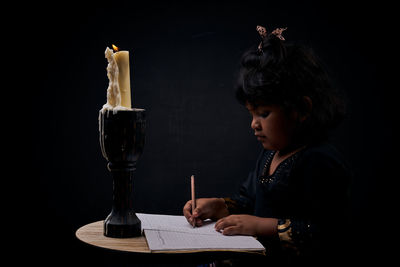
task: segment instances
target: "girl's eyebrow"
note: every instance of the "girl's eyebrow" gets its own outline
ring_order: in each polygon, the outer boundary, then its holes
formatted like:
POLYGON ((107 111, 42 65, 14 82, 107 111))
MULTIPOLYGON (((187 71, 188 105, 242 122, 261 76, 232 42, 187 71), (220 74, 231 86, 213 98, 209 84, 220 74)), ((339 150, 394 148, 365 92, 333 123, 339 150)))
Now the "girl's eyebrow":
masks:
POLYGON ((272 107, 268 106, 260 106, 255 110, 264 111, 271 111, 272 109, 272 107))

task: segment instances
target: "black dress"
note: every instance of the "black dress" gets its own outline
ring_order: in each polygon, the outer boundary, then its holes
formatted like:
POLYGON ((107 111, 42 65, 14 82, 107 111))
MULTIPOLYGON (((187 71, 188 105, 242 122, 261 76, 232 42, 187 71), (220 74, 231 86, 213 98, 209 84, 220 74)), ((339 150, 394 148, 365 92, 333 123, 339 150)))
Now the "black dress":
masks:
POLYGON ((346 240, 348 233, 348 191, 351 173, 341 154, 330 144, 325 143, 306 147, 280 163, 272 175, 267 175, 275 151, 263 150, 257 161, 255 169, 242 184, 238 194, 230 198, 225 198, 230 214, 250 214, 261 217, 278 218, 278 235, 274 237, 258 237, 267 249, 267 255, 279 262, 291 262, 295 263, 312 261, 323 264, 346 257, 346 240))

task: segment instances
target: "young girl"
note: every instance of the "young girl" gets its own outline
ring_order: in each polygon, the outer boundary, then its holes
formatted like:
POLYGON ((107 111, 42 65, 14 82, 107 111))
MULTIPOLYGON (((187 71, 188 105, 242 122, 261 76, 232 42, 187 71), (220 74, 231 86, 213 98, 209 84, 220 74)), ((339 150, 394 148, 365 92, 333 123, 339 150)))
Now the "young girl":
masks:
POLYGON ((344 103, 331 85, 326 72, 312 51, 302 46, 287 43, 282 35, 284 28, 279 28, 269 34, 264 27, 257 26, 257 30, 262 38, 262 42, 245 53, 242 58, 236 94, 237 98, 248 110, 252 117, 251 127, 264 149, 259 156, 254 170, 242 184, 238 194, 230 198, 202 198, 196 200, 196 208, 192 215, 191 208, 192 204, 189 200, 184 207, 183 212, 189 223, 201 226, 204 220, 209 219, 216 220, 215 229, 226 235, 254 235, 265 245, 268 255, 279 262, 313 261, 324 257, 328 262, 344 254, 343 246, 346 242, 347 220, 347 192, 350 173, 341 155, 328 141, 329 132, 336 127, 344 115, 344 103))

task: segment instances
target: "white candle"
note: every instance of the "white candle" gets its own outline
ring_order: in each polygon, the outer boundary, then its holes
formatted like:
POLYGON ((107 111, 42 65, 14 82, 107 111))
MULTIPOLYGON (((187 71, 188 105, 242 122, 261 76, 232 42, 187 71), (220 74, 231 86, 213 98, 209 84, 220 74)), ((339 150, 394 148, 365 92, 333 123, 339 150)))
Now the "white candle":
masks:
MULTIPOLYGON (((113 54, 116 62, 118 66, 119 74, 118 80, 121 96, 121 106, 128 107, 126 108, 131 108, 131 97, 130 78, 129 57, 129 51, 120 51, 113 54)), ((114 49, 118 51, 117 47, 113 46, 114 49)))
MULTIPOLYGON (((103 110, 131 109, 131 98, 130 79, 129 56, 129 51, 120 51, 114 53, 111 49, 107 47, 105 52, 105 56, 108 61, 107 71, 107 75, 109 79, 109 85, 107 91, 107 103, 103 106, 103 110)), ((113 45, 114 50, 119 49, 113 45)))

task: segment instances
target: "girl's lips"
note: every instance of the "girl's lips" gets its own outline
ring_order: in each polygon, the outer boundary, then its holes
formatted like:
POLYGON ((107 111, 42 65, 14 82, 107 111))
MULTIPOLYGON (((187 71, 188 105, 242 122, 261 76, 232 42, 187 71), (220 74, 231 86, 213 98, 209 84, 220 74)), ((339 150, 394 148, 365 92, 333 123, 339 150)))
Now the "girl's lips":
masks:
POLYGON ((257 135, 257 140, 260 141, 266 138, 264 137, 266 136, 261 136, 257 135))

